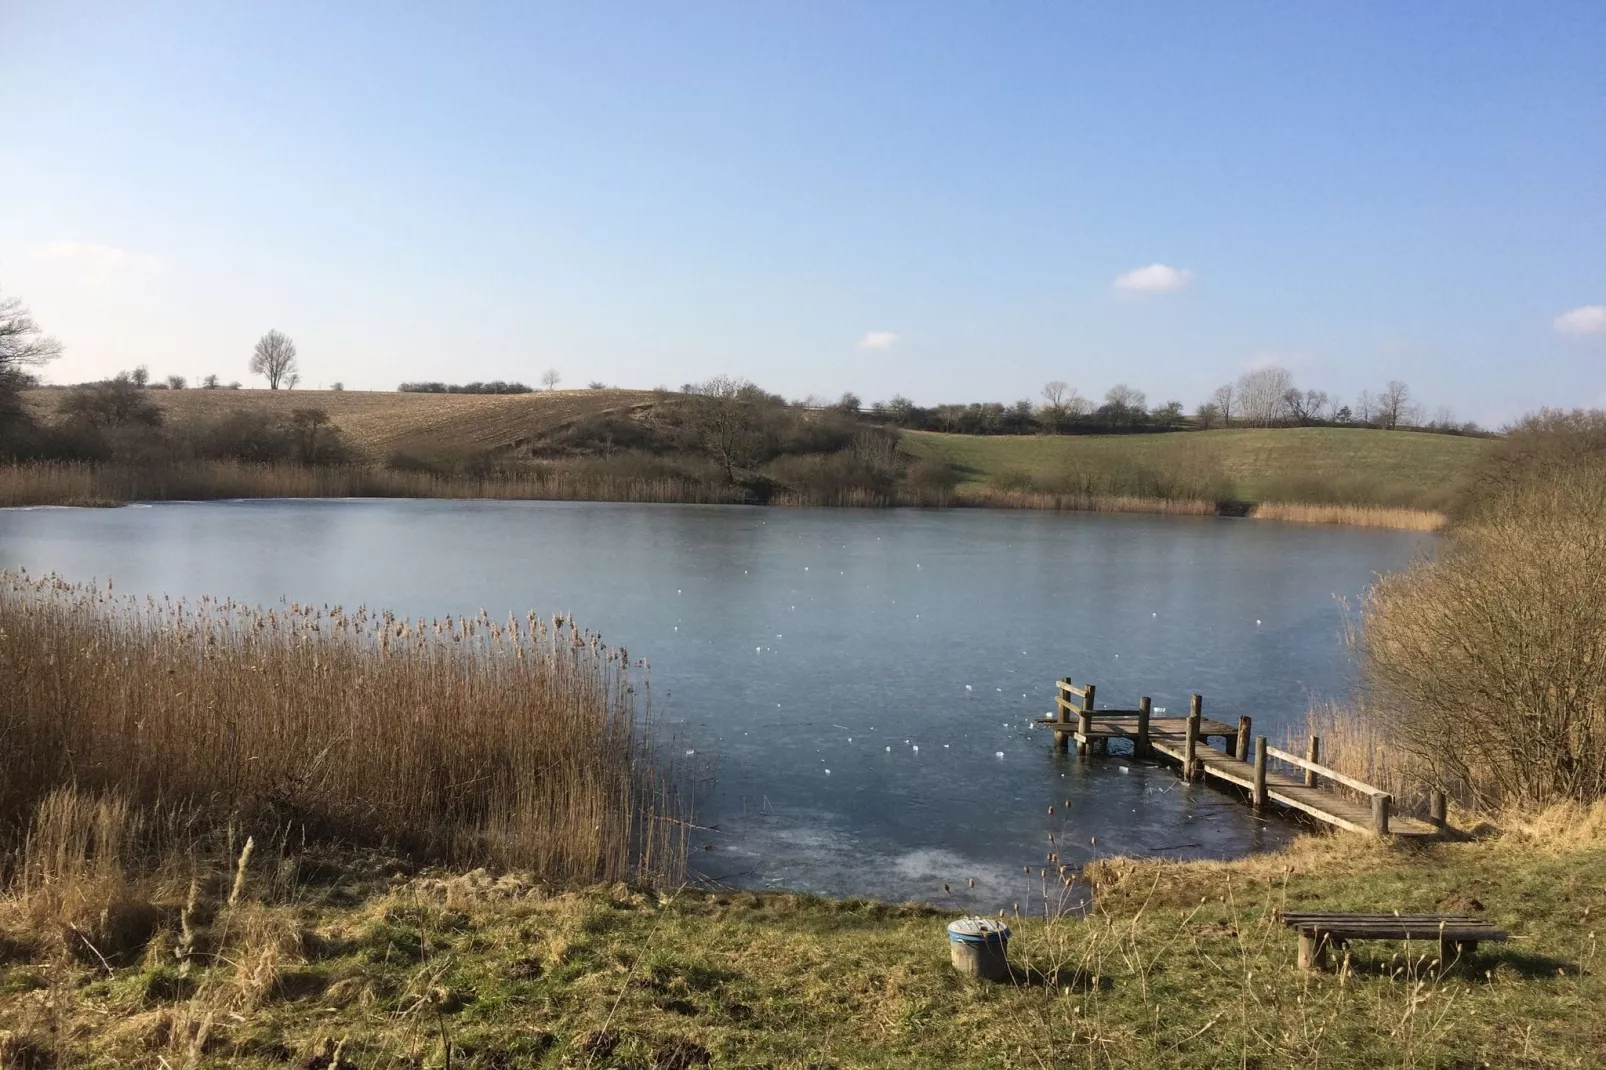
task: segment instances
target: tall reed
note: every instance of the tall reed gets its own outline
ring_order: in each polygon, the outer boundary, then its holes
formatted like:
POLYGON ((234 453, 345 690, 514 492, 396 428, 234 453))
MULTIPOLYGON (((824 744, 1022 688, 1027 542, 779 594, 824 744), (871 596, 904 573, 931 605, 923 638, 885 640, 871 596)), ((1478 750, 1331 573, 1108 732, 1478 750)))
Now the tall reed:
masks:
POLYGON ((484 475, 446 474, 358 465, 321 466, 213 460, 141 465, 48 462, 0 464, 0 506, 114 504, 133 501, 207 500, 239 498, 433 498, 718 503, 741 502, 747 495, 741 487, 687 477, 663 476, 640 477, 598 472, 557 462, 484 475))
POLYGON ((637 707, 640 693, 628 654, 564 619, 467 617, 411 621, 368 609, 284 604, 266 610, 226 601, 118 598, 112 590, 0 571, 0 737, 6 741, 6 772, 0 780, 0 818, 19 828, 61 787, 115 797, 151 814, 181 809, 220 823, 403 851, 420 859, 526 868, 554 880, 676 879, 683 861, 682 833, 672 817, 668 783, 656 763, 650 712, 637 707))
POLYGON ((1327 524, 1427 532, 1439 532, 1447 524, 1447 518, 1441 513, 1418 509, 1362 505, 1316 504, 1290 502, 1268 502, 1255 505, 1249 512, 1251 518, 1300 523, 1327 524))

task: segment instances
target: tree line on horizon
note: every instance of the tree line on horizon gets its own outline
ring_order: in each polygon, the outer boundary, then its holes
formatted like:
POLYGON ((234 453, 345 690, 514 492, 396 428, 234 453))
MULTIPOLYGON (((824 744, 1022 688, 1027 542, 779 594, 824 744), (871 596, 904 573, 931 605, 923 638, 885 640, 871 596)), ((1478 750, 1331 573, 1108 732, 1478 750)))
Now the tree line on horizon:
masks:
POLYGON ((859 411, 874 420, 909 429, 987 435, 1124 433, 1238 427, 1339 426, 1390 430, 1404 428, 1453 434, 1486 434, 1474 421, 1458 421, 1446 407, 1424 420, 1423 409, 1404 380, 1391 380, 1379 391, 1364 390, 1349 404, 1323 390, 1298 388, 1287 368, 1274 365, 1249 371, 1217 389, 1188 416, 1182 403, 1174 400, 1150 407, 1146 393, 1125 383, 1117 383, 1097 402, 1061 379, 1044 384, 1039 402, 941 404, 921 407, 902 395, 866 406, 851 392, 836 402, 821 405, 859 411))
MULTIPOLYGON (((1403 380, 1392 380, 1378 391, 1364 390, 1350 403, 1321 390, 1298 388, 1287 368, 1275 365, 1251 370, 1218 388, 1189 415, 1176 399, 1151 406, 1145 393, 1125 383, 1115 384, 1097 401, 1061 379, 1043 385, 1040 401, 976 402, 922 406, 901 395, 867 406, 853 393, 844 393, 835 403, 809 399, 793 405, 855 413, 875 423, 909 429, 985 435, 1126 433, 1234 427, 1339 426, 1387 429, 1406 428, 1456 434, 1485 434, 1476 423, 1459 421, 1445 408, 1424 421, 1422 409, 1403 380)), ((39 384, 29 368, 42 365, 61 353, 61 344, 43 333, 17 297, 0 299, 0 415, 16 426, 25 419, 15 395, 21 388, 39 384)), ((62 415, 81 419, 86 411, 140 412, 128 402, 129 389, 188 389, 187 378, 175 374, 154 381, 144 365, 102 381, 68 388, 79 392, 62 402, 62 415), (85 392, 88 387, 99 387, 99 397, 85 392)), ((250 373, 264 377, 270 390, 293 389, 300 383, 299 355, 294 341, 276 329, 259 338, 248 361, 250 373)), ((404 393, 521 394, 533 389, 522 382, 497 381, 454 384, 436 381, 404 382, 397 388, 404 393)), ((723 376, 709 382, 740 385, 741 389, 719 390, 743 401, 786 402, 746 381, 723 376)), ((238 380, 226 384, 210 374, 197 384, 203 389, 240 389, 238 380)), ((556 368, 542 373, 541 385, 554 391, 562 377, 556 368)), ((707 394, 707 384, 684 384, 681 394, 707 394)))

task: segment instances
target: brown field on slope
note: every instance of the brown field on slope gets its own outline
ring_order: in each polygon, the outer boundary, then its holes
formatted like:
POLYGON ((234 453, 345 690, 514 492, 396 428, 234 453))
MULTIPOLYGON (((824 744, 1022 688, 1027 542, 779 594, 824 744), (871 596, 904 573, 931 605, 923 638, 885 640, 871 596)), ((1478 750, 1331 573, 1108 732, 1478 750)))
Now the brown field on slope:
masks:
MULTIPOLYGON (((286 415, 296 408, 323 408, 352 445, 378 460, 395 450, 430 456, 448 456, 502 449, 581 417, 652 403, 656 395, 649 390, 572 390, 503 395, 406 393, 393 391, 222 389, 191 389, 178 391, 152 390, 146 393, 174 422, 217 417, 241 408, 286 415)), ((64 392, 58 388, 27 391, 24 402, 40 417, 52 416, 64 392)))

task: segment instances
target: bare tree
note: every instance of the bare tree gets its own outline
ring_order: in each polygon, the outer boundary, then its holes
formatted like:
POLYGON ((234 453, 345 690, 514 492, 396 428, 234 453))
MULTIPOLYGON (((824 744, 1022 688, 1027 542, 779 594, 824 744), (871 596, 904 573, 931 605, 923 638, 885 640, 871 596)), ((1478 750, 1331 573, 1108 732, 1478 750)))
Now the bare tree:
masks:
POLYGON ((1384 428, 1391 429, 1413 421, 1415 410, 1407 384, 1400 380, 1391 380, 1377 400, 1377 417, 1384 428))
POLYGON ((549 391, 555 390, 562 377, 560 372, 556 369, 549 369, 542 373, 540 381, 549 391))
POLYGON ((18 297, 0 298, 0 376, 20 373, 22 367, 41 365, 60 356, 62 349, 60 342, 44 335, 18 297))
POLYGON ((209 374, 202 379, 202 387, 205 389, 215 389, 219 388, 219 379, 217 375, 213 374, 209 374))
POLYGON ((149 385, 150 379, 150 374, 147 365, 139 365, 130 372, 128 377, 135 387, 143 389, 149 385))
POLYGON ((1064 429, 1071 414, 1067 402, 1077 398, 1076 391, 1065 382, 1060 380, 1054 380, 1045 384, 1041 392, 1045 402, 1042 411, 1044 421, 1052 431, 1057 432, 1064 429))
POLYGON ((1283 400, 1285 410, 1291 418, 1303 425, 1322 421, 1329 406, 1329 398, 1325 391, 1315 390, 1301 391, 1296 388, 1290 388, 1285 394, 1283 400))
POLYGON ((1363 424, 1370 424, 1375 417, 1377 409, 1377 401, 1369 390, 1364 390, 1358 395, 1354 409, 1355 420, 1363 424))
POLYGON ((703 450, 722 466, 729 482, 736 483, 738 470, 753 468, 762 459, 766 438, 763 420, 758 408, 766 399, 764 392, 747 380, 721 375, 700 384, 690 384, 685 410, 688 425, 703 450))
POLYGON ((185 377, 180 375, 169 375, 166 380, 168 387, 173 390, 184 390, 187 386, 187 381, 185 377))
POLYGON ((277 390, 283 385, 291 389, 299 379, 297 371, 297 350, 290 338, 276 330, 271 330, 256 343, 249 367, 250 373, 263 375, 267 378, 270 389, 277 390))
POLYGON ((1233 417, 1237 411, 1237 394, 1233 384, 1229 383, 1218 386, 1211 396, 1211 402, 1218 412, 1223 426, 1230 427, 1233 417))
POLYGON ((1196 411, 1196 419, 1200 430, 1208 430, 1218 425, 1222 422, 1221 410, 1215 402, 1206 402, 1199 405, 1196 411))
POLYGON ((1245 372, 1239 379, 1236 386, 1240 413, 1247 422, 1261 426, 1268 426, 1287 416, 1286 396, 1293 388, 1292 376, 1287 369, 1276 364, 1245 372))

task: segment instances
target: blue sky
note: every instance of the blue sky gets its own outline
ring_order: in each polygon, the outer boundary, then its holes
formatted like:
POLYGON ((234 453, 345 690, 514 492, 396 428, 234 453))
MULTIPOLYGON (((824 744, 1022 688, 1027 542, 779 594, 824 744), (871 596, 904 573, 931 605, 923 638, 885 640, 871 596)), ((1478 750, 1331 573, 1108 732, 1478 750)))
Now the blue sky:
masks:
POLYGON ((1119 380, 1188 406, 1256 362, 1282 361, 1300 384, 1347 396, 1403 377, 1427 406, 1494 423, 1541 404, 1597 404, 1606 390, 1606 3, 1009 3, 205 4, 0 0, 6 150, 0 153, 0 289, 23 298, 69 348, 49 377, 68 382, 143 363, 155 373, 244 379, 253 341, 272 326, 298 341, 305 383, 387 388, 404 379, 536 378, 555 366, 568 384, 677 385, 724 371, 784 393, 1016 400, 1059 378, 1094 396, 1119 380))

